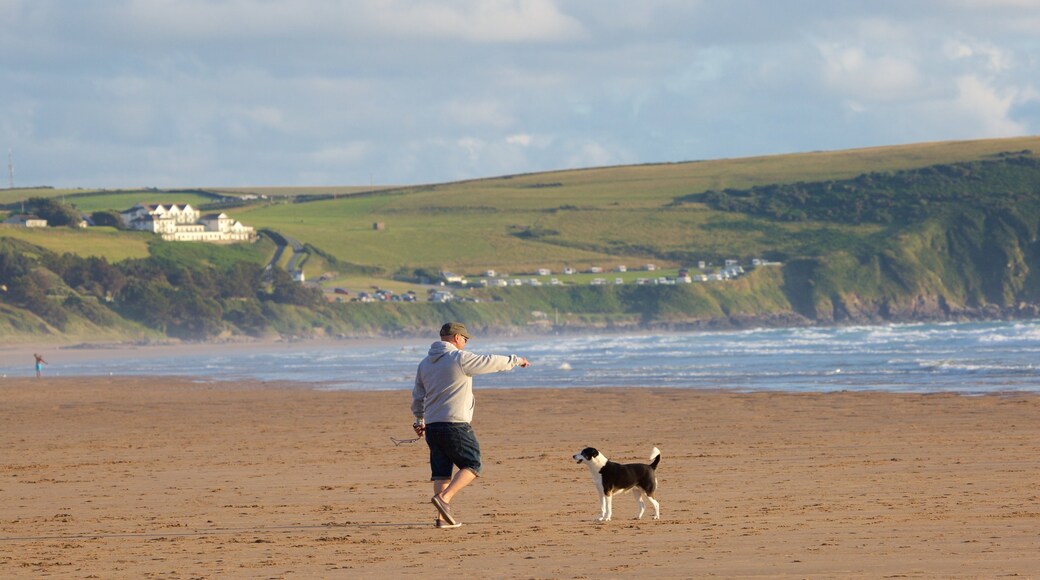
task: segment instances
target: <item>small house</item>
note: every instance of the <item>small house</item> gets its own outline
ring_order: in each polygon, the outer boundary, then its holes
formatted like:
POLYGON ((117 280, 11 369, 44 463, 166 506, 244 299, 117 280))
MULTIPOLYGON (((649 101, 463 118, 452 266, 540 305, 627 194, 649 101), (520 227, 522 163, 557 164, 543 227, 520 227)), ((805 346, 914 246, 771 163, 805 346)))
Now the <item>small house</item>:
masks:
POLYGON ((429 295, 428 299, 430 302, 443 303, 449 302, 453 300, 454 296, 451 292, 443 291, 435 291, 429 295))
POLYGON ((458 283, 462 283, 463 277, 448 271, 441 272, 441 276, 444 282, 448 284, 458 283))
POLYGON ((34 215, 22 214, 18 214, 10 217, 3 223, 29 228, 43 228, 47 227, 47 220, 34 215))

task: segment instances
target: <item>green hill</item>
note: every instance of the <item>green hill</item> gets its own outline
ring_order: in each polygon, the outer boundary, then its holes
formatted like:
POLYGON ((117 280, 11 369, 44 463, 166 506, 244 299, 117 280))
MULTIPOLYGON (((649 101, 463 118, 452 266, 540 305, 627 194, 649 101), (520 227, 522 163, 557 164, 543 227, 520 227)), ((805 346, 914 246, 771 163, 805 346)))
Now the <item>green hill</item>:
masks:
POLYGON ((685 163, 615 167, 512 176, 409 188, 304 203, 257 205, 235 211, 235 217, 253 225, 274 229, 313 243, 344 262, 380 267, 387 276, 420 268, 476 275, 490 268, 507 272, 530 272, 541 266, 557 270, 568 264, 582 270, 590 266, 635 265, 651 259, 676 267, 693 260, 760 256, 775 251, 794 254, 813 249, 812 239, 827 241, 848 236, 859 238, 878 233, 882 228, 869 224, 857 227, 844 226, 839 234, 829 223, 793 223, 717 211, 705 204, 687 203, 676 205, 674 200, 712 190, 852 178, 865 173, 900 170, 989 158, 1004 151, 1040 150, 1040 138, 934 144, 685 163), (463 240, 445 234, 462 229, 463 240), (375 231, 374 223, 383 223, 385 230, 375 231))
MULTIPOLYGON (((420 279, 447 270, 477 278, 490 269, 529 279, 537 269, 637 267, 652 262, 674 276, 675 269, 735 259, 751 271, 734 281, 636 286, 637 273, 616 274, 625 285, 588 286, 589 277, 561 287, 472 288, 456 292, 468 302, 433 303, 323 304, 306 297, 278 295, 270 284, 230 296, 202 288, 193 299, 215 324, 181 320, 173 325, 125 306, 123 295, 110 296, 109 310, 156 333, 205 338, 221 334, 393 334, 424 330, 446 317, 462 318, 478 327, 508 330, 652 327, 717 327, 730 325, 830 323, 1036 315, 1039 300, 1040 157, 1040 137, 925 144, 725 160, 573 170, 399 188, 249 188, 249 196, 223 209, 246 224, 299 240, 307 246, 303 268, 309 280, 325 275, 324 286, 346 288, 354 295, 373 286, 426 293, 420 279), (749 269, 752 258, 767 258, 783 265, 749 269)), ((30 231, 0 228, 0 243, 30 243, 36 253, 70 254, 84 260, 101 258, 133 278, 144 264, 191 278, 223 279, 237 262, 261 266, 275 253, 271 240, 247 248, 158 243, 141 234, 103 229, 30 231)), ((140 193, 174 202, 175 192, 86 192, 78 197, 62 191, 66 203, 83 202, 82 210, 126 209, 140 193)), ((217 202, 246 191, 192 189, 190 203, 217 202)), ((27 307, 4 295, 2 318, 27 307)), ((176 293, 158 287, 154 300, 172 301, 176 293)), ((3 337, 27 332, 9 324, 0 328, 3 337)), ((20 202, 9 193, 1 198, 9 207, 20 202)))

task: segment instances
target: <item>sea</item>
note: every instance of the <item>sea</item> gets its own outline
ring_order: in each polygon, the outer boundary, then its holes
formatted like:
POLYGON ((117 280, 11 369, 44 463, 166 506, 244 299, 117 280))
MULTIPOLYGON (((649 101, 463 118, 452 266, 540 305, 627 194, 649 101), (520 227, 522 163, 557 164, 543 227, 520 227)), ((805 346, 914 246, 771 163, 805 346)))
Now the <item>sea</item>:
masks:
MULTIPOLYGON (((1040 391, 1040 320, 1024 321, 762 329, 755 330, 637 334, 548 335, 532 338, 475 338, 467 349, 480 354, 517 354, 529 358, 532 367, 477 377, 477 388, 531 388, 661 387, 749 392, 793 392, 880 391, 903 393, 944 393, 980 394, 1040 391)), ((197 377, 201 381, 255 380, 299 383, 317 388, 365 391, 411 389, 416 367, 433 341, 418 339, 411 342, 389 341, 309 344, 260 347, 214 348, 188 354, 152 353, 145 347, 130 356, 100 349, 67 365, 52 357, 44 372, 49 376, 85 376, 136 375, 197 377)), ((0 368, 4 376, 26 375, 26 366, 0 368)))

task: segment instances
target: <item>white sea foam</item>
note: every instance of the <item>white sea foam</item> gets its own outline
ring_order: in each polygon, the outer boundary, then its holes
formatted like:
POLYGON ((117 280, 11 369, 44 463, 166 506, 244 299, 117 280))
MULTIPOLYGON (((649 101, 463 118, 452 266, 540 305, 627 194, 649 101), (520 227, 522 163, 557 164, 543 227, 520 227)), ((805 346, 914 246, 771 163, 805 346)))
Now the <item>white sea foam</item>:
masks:
MULTIPOLYGON (((967 323, 746 330, 721 332, 555 337, 551 340, 485 339, 470 349, 478 353, 517 353, 528 357, 534 365, 528 369, 477 377, 477 388, 661 385, 682 388, 787 391, 882 390, 904 392, 975 392, 1019 390, 1039 392, 1040 321, 967 323)), ((201 376, 208 380, 258 379, 299 381, 329 388, 360 390, 411 389, 415 368, 428 348, 428 341, 418 341, 413 349, 380 346, 310 347, 293 345, 256 351, 215 347, 203 354, 151 356, 144 348, 131 358, 107 357, 103 350, 67 366, 59 357, 48 357, 53 375, 162 375, 201 376)), ((22 376, 33 369, 0 366, 0 374, 22 376)))

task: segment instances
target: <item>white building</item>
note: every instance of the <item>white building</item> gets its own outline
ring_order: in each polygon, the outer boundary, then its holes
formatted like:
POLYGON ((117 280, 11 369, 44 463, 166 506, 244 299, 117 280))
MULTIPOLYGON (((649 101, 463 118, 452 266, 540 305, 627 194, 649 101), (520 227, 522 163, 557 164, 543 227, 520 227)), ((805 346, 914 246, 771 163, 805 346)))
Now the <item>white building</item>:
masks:
POLYGON ((120 214, 126 227, 136 230, 147 231, 160 235, 164 241, 192 241, 216 243, 241 242, 250 242, 256 239, 255 229, 244 225, 223 213, 203 215, 189 204, 138 204, 120 214))
POLYGON ((43 228, 47 227, 47 220, 33 215, 19 214, 11 216, 3 222, 6 224, 10 224, 30 228, 43 228))
POLYGON ((453 273, 449 271, 442 271, 441 276, 444 282, 450 284, 460 284, 465 282, 462 276, 453 273))
POLYGON ((430 294, 428 300, 431 302, 443 303, 452 301, 454 299, 454 295, 450 292, 444 291, 437 291, 430 294))

